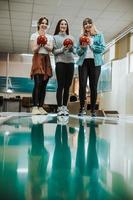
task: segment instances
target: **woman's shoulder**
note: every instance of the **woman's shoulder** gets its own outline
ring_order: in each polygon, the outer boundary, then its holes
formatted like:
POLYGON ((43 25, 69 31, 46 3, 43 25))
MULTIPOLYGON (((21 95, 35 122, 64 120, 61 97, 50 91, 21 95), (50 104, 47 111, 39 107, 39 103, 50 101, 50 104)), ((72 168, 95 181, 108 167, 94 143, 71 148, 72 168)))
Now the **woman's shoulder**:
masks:
POLYGON ((104 33, 100 31, 99 30, 95 36, 102 36, 103 34, 104 33))
POLYGON ((39 34, 38 32, 34 32, 33 34, 32 32, 30 39, 33 40, 40 35, 39 34))
POLYGON ((64 34, 66 35, 61 34, 63 35, 58 34, 56 35, 54 35, 53 38, 54 40, 59 41, 63 41, 63 40, 68 38, 74 41, 75 41, 74 37, 72 35, 68 35, 64 34))
POLYGON ((96 39, 96 40, 104 37, 103 33, 101 32, 96 32, 98 33, 93 36, 91 37, 95 39, 96 39))
POLYGON ((46 33, 46 37, 50 39, 53 39, 53 35, 46 33))
POLYGON ((75 40, 74 36, 70 34, 71 35, 67 35, 66 37, 71 39, 74 40, 75 40))
POLYGON ((65 37, 65 36, 58 34, 57 34, 53 36, 53 39, 56 41, 62 41, 65 37))
POLYGON ((53 34, 53 39, 55 39, 55 40, 60 38, 60 35, 58 34, 54 35, 53 34))
POLYGON ((60 34, 56 34, 54 35, 52 36, 54 37, 60 37, 60 34))

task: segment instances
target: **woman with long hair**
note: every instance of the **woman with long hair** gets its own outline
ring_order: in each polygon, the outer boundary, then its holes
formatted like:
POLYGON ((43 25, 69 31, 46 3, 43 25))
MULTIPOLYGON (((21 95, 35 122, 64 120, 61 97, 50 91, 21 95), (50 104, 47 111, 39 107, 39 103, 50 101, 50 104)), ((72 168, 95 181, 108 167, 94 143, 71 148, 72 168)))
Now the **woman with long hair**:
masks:
POLYGON ((53 47, 53 41, 52 36, 46 33, 48 26, 48 20, 46 17, 42 17, 38 20, 37 25, 37 32, 36 32, 32 34, 30 39, 31 41, 31 48, 33 52, 32 64, 31 73, 31 78, 34 79, 34 86, 32 95, 33 105, 32 114, 47 114, 47 113, 43 107, 46 91, 46 87, 50 77, 52 76, 52 70, 49 53, 52 51, 53 47))
POLYGON ((95 26, 91 18, 85 18, 83 21, 83 34, 84 35, 80 36, 79 42, 77 46, 77 53, 79 57, 78 62, 77 60, 79 75, 79 90, 80 108, 79 115, 84 115, 86 114, 85 105, 86 94, 87 78, 89 77, 90 94, 91 114, 92 117, 95 117, 96 115, 95 109, 97 97, 97 87, 100 74, 101 70, 101 66, 103 63, 102 55, 105 49, 105 43, 103 34, 98 31, 95 26))
POLYGON ((57 104, 58 107, 57 112, 57 116, 65 115, 69 115, 69 110, 68 112, 67 106, 69 95, 69 90, 72 82, 74 71, 74 40, 72 36, 70 35, 69 34, 69 28, 68 23, 66 19, 60 19, 57 24, 54 35, 53 42, 54 43, 53 52, 55 59, 56 67, 55 72, 56 70, 57 84, 57 94, 56 92, 57 104), (65 44, 65 39, 67 39, 66 42, 65 44))

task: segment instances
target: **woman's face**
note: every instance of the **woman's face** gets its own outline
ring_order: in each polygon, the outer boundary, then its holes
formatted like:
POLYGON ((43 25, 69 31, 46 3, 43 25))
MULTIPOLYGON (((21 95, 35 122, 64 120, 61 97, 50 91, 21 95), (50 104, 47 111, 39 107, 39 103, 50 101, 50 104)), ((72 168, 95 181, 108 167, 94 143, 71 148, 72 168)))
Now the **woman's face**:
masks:
POLYGON ((60 24, 60 32, 66 32, 67 28, 67 26, 68 26, 66 21, 62 20, 60 24))
POLYGON ((40 25, 40 29, 42 29, 46 30, 48 26, 47 21, 46 19, 43 19, 40 25))
POLYGON ((85 32, 90 33, 91 32, 92 24, 91 24, 87 22, 83 24, 85 25, 83 27, 85 32))

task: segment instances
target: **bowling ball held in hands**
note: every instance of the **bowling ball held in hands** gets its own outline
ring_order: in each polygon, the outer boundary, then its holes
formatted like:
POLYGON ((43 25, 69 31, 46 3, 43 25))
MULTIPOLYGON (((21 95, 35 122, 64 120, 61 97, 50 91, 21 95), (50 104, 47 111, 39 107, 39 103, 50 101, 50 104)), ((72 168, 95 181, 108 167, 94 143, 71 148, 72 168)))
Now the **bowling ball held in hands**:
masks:
POLYGON ((90 40, 89 37, 82 35, 84 36, 81 36, 79 40, 80 44, 80 45, 87 44, 87 45, 90 44, 90 40))
POLYGON ((43 35, 39 35, 41 36, 38 36, 37 40, 37 44, 40 45, 46 45, 47 43, 47 37, 43 35))
POLYGON ((73 46, 73 42, 70 38, 66 38, 63 43, 63 45, 67 47, 68 46, 70 45, 73 46))

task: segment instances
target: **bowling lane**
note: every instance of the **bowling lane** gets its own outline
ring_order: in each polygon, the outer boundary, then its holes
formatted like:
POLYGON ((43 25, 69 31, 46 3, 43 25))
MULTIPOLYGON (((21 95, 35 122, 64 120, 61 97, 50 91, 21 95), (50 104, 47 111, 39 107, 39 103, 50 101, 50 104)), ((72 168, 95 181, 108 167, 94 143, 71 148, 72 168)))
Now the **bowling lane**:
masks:
POLYGON ((133 175, 133 150, 132 146, 133 136, 132 132, 133 128, 133 116, 125 116, 118 118, 94 118, 88 117, 80 118, 75 115, 71 115, 68 117, 57 118, 56 114, 50 114, 46 116, 38 116, 26 115, 22 113, 18 115, 17 113, 12 114, 8 113, 11 118, 1 122, 0 127, 0 196, 7 200, 10 199, 27 199, 25 200, 34 199, 84 199, 111 199, 133 199, 133 185, 132 181, 133 175))

